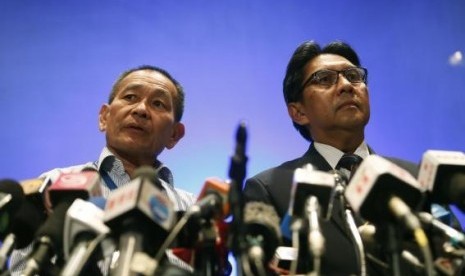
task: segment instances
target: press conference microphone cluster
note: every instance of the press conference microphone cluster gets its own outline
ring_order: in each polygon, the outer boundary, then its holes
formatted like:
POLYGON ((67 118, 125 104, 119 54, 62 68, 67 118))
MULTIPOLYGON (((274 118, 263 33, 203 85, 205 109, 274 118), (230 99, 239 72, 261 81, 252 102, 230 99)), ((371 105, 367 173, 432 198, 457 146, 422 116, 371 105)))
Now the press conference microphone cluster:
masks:
POLYGON ((425 264, 425 271, 428 276, 434 273, 432 256, 430 251, 428 239, 415 213, 420 209, 423 203, 424 195, 423 190, 416 180, 410 173, 384 158, 376 155, 370 155, 362 162, 345 191, 345 196, 354 211, 358 213, 365 219, 374 224, 378 229, 384 231, 376 231, 384 234, 384 240, 388 240, 390 250, 391 266, 393 275, 401 275, 400 256, 401 251, 398 247, 398 235, 396 229, 396 225, 401 225, 413 233, 413 235, 422 253, 425 264))
POLYGON ((291 198, 288 212, 283 219, 281 225, 283 236, 292 241, 293 246, 296 250, 298 257, 292 260, 290 266, 290 274, 297 273, 297 267, 301 271, 311 272, 316 275, 320 274, 321 260, 326 252, 326 238, 320 226, 321 221, 328 223, 335 209, 345 220, 345 226, 349 231, 351 237, 354 241, 360 254, 360 271, 361 275, 365 275, 365 268, 363 251, 363 245, 356 229, 353 216, 345 207, 344 191, 347 184, 347 177, 342 173, 336 170, 327 172, 317 170, 308 164, 301 168, 295 169, 293 177, 293 184, 291 190, 291 198), (313 260, 312 266, 298 260, 303 260, 309 258, 313 260))
POLYGON ((34 242, 32 251, 27 258, 26 267, 21 274, 31 276, 36 274, 40 274, 43 270, 50 270, 54 268, 50 262, 51 258, 57 254, 58 263, 62 262, 63 240, 63 232, 66 213, 71 204, 78 198, 87 199, 92 196, 101 196, 99 178, 98 172, 89 171, 85 172, 62 174, 59 177, 47 190, 50 201, 52 205, 53 211, 35 234, 36 237, 34 242))

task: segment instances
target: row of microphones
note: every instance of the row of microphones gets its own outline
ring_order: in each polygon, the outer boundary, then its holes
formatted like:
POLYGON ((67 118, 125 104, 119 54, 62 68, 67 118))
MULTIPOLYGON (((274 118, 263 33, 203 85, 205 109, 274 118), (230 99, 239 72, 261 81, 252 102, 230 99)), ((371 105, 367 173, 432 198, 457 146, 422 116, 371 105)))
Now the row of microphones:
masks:
POLYGON ((349 218, 352 211, 377 228, 376 234, 382 243, 400 243, 396 246, 389 246, 390 270, 395 275, 400 275, 399 259, 401 258, 412 266, 421 267, 426 275, 432 275, 434 271, 433 258, 427 234, 423 229, 430 227, 446 236, 455 247, 463 248, 465 236, 460 232, 432 217, 432 215, 424 211, 431 203, 444 204, 453 204, 462 209, 465 204, 465 156, 462 152, 428 151, 423 156, 418 179, 402 168, 387 159, 371 154, 362 162, 349 182, 342 173, 334 170, 329 172, 318 171, 307 165, 295 170, 294 174, 289 211, 282 220, 281 227, 284 237, 292 241, 296 256, 290 264, 290 273, 296 273, 298 259, 303 247, 313 258, 313 273, 319 274, 319 260, 325 253, 325 234, 319 227, 320 221, 329 219, 332 214, 336 201, 340 201, 342 208, 346 207, 347 226, 351 231, 360 253, 365 252, 364 245, 367 236, 364 232, 361 237, 354 220, 349 218), (402 240, 406 236, 412 237, 418 246, 417 259, 409 250, 402 250, 402 240), (306 234, 308 244, 304 245, 299 244, 301 233, 306 234))
POLYGON ((4 184, 3 191, 0 184, 0 201, 1 215, 9 216, 11 224, 0 230, 3 243, 0 249, 0 260, 4 260, 4 266, 13 249, 20 249, 32 244, 30 252, 22 263, 13 268, 26 267, 20 275, 52 274, 56 275, 97 274, 98 270, 104 270, 112 275, 161 275, 168 258, 179 257, 179 261, 184 261, 196 271, 202 271, 206 274, 229 275, 232 269, 228 259, 229 252, 234 252, 248 263, 246 270, 263 274, 274 250, 280 244, 279 221, 273 207, 261 203, 244 205, 241 197, 242 183, 245 177, 245 148, 246 136, 245 125, 240 124, 236 137, 237 143, 230 170, 230 181, 208 178, 198 197, 198 201, 183 213, 176 211, 153 168, 139 168, 130 182, 110 192, 106 201, 101 196, 101 179, 97 170, 89 168, 81 171, 65 171, 55 175, 54 180, 31 180, 4 184), (32 217, 36 213, 40 220, 26 218, 25 222, 38 221, 31 227, 25 227, 19 217, 32 217), (181 246, 190 250, 189 254, 179 254, 181 246), (241 234, 233 234, 237 228, 241 234), (95 202, 100 198, 100 206, 95 202), (232 214, 234 224, 230 219, 232 214))
POLYGON ((21 275, 31 276, 55 269, 55 265, 51 263, 52 257, 56 256, 58 266, 63 263, 63 235, 64 223, 67 211, 76 199, 80 198, 86 200, 93 196, 101 196, 100 187, 100 177, 96 171, 87 171, 85 172, 61 174, 58 178, 47 190, 49 199, 53 210, 45 221, 35 233, 35 239, 33 243, 33 248, 27 259, 25 268, 21 273, 21 275))

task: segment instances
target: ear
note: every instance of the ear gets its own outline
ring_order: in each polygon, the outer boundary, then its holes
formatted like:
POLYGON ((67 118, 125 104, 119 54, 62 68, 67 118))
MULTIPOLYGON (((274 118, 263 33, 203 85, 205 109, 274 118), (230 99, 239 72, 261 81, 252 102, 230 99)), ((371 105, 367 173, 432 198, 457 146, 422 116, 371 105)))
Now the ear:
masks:
POLYGON ((179 140, 184 137, 185 133, 185 127, 182 123, 178 122, 176 122, 173 128, 173 132, 169 142, 166 146, 167 149, 171 149, 177 144, 179 140))
POLYGON ((291 117, 292 121, 300 125, 305 125, 309 123, 309 118, 308 118, 303 110, 303 105, 302 107, 301 103, 295 102, 291 103, 290 102, 287 106, 289 116, 291 117))
POLYGON ((103 104, 100 110, 99 115, 99 130, 103 132, 106 131, 107 122, 109 111, 109 105, 107 104, 103 104))

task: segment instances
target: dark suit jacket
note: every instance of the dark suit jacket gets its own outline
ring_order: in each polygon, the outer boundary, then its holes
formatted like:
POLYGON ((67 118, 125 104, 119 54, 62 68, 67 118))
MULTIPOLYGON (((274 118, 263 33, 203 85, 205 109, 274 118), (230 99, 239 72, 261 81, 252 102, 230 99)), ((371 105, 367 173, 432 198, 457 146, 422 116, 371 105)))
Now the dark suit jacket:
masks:
MULTIPOLYGON (((245 185, 244 192, 245 202, 254 201, 260 201, 274 206, 278 214, 282 219, 288 210, 293 176, 295 169, 299 168, 308 163, 312 164, 317 170, 326 171, 333 170, 327 162, 317 151, 312 143, 307 152, 301 157, 284 163, 279 166, 264 171, 247 180, 245 185)), ((335 206, 333 211, 333 215, 329 221, 322 221, 320 226, 325 237, 325 252, 322 259, 321 268, 322 275, 342 275, 359 274, 359 266, 354 244, 345 227, 345 221, 340 210, 335 206)), ((418 170, 418 166, 410 162, 392 158, 387 158, 391 161, 397 164, 407 170, 416 177, 418 170)))

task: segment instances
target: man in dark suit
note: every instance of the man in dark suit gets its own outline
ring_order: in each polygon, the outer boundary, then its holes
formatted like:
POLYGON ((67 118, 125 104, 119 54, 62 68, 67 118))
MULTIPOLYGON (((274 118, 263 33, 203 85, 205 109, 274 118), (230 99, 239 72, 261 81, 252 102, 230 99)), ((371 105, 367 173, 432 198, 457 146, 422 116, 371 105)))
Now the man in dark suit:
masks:
MULTIPOLYGON (((315 42, 309 41, 303 43, 296 49, 289 62, 283 84, 283 91, 289 115, 295 127, 310 144, 309 149, 300 157, 260 173, 246 181, 244 192, 245 201, 261 201, 274 206, 281 219, 288 212, 294 170, 310 163, 316 170, 329 171, 337 167, 338 162, 344 154, 355 154, 363 158, 374 153, 365 141, 365 129, 370 117, 369 94, 367 84, 367 70, 361 66, 358 55, 348 44, 341 42, 333 42, 322 48, 315 42)), ((346 222, 340 205, 335 207, 330 220, 321 222, 322 233, 325 237, 325 252, 321 261, 321 275, 360 275, 360 262, 353 239, 347 231, 346 222)), ((390 159, 416 176, 418 168, 415 164, 397 159, 390 159)))

